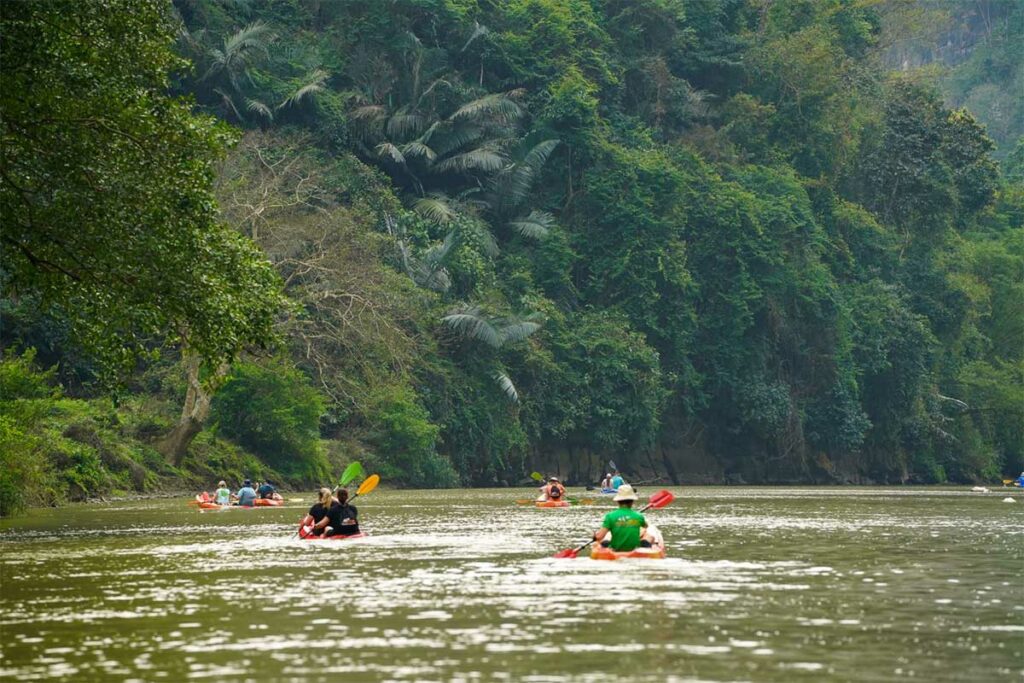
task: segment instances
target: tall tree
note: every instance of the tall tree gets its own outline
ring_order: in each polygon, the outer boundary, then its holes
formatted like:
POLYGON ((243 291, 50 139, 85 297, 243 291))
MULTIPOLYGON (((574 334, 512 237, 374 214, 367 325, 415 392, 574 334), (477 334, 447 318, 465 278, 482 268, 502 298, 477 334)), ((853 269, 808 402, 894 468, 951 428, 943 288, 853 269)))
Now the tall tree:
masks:
POLYGON ((279 280, 263 255, 248 239, 219 223, 211 188, 215 162, 233 138, 227 128, 210 118, 193 115, 189 101, 167 97, 168 72, 186 66, 171 50, 172 37, 166 4, 157 0, 106 0, 101 3, 17 2, 4 7, 0 24, 3 42, 2 77, 4 85, 0 98, 0 212, 4 217, 2 245, 5 293, 10 296, 35 295, 70 321, 80 343, 103 359, 112 370, 131 368, 135 356, 166 336, 188 345, 189 352, 216 365, 246 345, 266 342, 279 304, 279 280))

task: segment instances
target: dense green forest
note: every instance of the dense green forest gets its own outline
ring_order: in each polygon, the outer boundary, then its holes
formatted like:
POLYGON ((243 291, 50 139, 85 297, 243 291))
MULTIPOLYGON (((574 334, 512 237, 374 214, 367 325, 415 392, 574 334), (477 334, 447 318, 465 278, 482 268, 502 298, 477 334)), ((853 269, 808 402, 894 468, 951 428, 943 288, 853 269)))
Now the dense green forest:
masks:
POLYGON ((959 0, 937 4, 840 0, 179 0, 4 3, 2 7, 2 360, 0 376, 0 514, 25 505, 258 476, 305 486, 335 478, 342 464, 357 457, 392 484, 422 487, 519 484, 531 470, 557 472, 577 484, 594 483, 612 459, 629 477, 689 483, 895 483, 990 482, 1024 468, 1024 103, 1024 4, 959 0), (927 46, 957 36, 955 55, 927 46))

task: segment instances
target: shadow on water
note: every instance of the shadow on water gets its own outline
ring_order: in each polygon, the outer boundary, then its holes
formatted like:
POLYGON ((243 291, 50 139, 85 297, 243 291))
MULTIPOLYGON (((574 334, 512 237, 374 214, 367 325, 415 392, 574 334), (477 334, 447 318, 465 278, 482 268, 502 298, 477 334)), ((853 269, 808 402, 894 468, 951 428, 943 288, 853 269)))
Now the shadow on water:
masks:
POLYGON ((1006 492, 983 495, 941 489, 685 488, 671 507, 650 513, 667 538, 670 558, 659 561, 554 560, 551 553, 587 540, 611 501, 557 510, 514 506, 522 490, 378 491, 359 503, 366 539, 337 542, 306 542, 292 538, 305 504, 273 509, 198 512, 181 501, 149 501, 34 511, 29 517, 0 522, 0 676, 22 679, 172 679, 324 680, 348 673, 356 680, 445 680, 597 681, 617 677, 633 680, 1019 680, 1024 659, 1024 507, 1000 503, 1006 492))

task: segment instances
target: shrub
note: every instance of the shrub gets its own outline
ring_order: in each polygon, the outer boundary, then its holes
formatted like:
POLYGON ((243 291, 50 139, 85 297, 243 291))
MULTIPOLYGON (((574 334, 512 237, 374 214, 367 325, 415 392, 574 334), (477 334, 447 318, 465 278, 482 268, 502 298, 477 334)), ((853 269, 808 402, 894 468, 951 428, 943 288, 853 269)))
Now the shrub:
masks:
POLYGON ((214 398, 212 409, 217 433, 231 439, 256 455, 267 464, 285 474, 300 477, 308 481, 321 480, 327 473, 327 462, 320 444, 319 421, 325 410, 324 398, 310 384, 308 378, 286 360, 276 359, 264 366, 245 362, 237 364, 214 398))

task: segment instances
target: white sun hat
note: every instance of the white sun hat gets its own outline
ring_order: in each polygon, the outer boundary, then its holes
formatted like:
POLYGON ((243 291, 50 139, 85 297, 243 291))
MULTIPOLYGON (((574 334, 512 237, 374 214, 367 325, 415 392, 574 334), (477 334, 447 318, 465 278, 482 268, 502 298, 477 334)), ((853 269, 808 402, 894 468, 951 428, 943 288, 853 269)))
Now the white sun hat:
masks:
POLYGON ((624 484, 617 489, 617 493, 613 498, 613 502, 632 501, 636 501, 638 498, 632 486, 628 484, 624 484))

